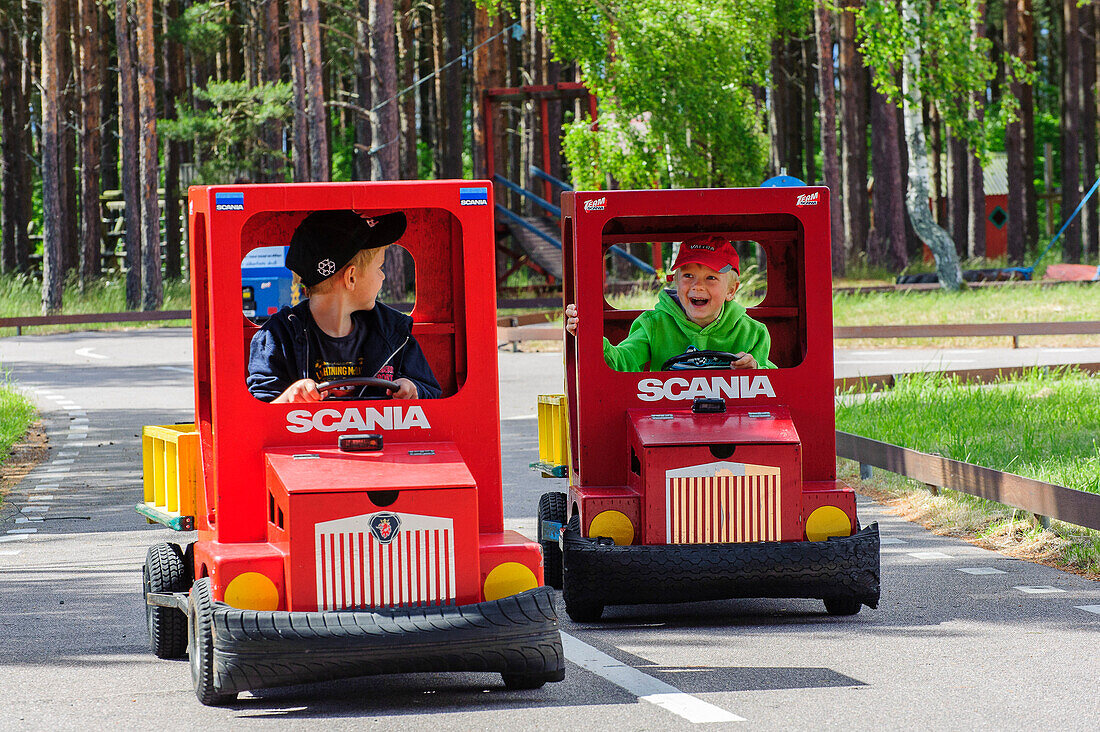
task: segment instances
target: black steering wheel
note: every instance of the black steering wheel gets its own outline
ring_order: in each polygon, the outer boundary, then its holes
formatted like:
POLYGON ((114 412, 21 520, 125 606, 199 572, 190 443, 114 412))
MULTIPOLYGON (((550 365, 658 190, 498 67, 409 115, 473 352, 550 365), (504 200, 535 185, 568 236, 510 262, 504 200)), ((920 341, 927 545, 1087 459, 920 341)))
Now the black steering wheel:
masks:
MULTIPOLYGON (((391 390, 395 392, 402 387, 397 382, 374 377, 352 377, 319 383, 316 387, 324 400, 332 392, 352 387, 373 387, 391 390)), ((332 396, 332 401, 341 400, 368 399, 391 399, 392 395, 361 397, 346 395, 332 396)))
POLYGON ((678 370, 697 369, 730 368, 731 364, 743 355, 724 351, 710 350, 692 350, 672 357, 665 361, 661 370, 678 370))

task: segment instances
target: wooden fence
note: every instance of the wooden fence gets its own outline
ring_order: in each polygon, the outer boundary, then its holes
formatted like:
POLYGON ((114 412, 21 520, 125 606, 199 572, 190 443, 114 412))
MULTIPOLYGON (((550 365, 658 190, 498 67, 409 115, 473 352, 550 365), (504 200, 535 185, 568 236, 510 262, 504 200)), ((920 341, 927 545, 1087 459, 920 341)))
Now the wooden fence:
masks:
POLYGON ((844 432, 836 431, 837 456, 899 474, 932 486, 946 488, 1000 503, 1029 512, 1040 518, 1047 517, 1100 531, 1100 495, 1074 489, 910 449, 844 432))

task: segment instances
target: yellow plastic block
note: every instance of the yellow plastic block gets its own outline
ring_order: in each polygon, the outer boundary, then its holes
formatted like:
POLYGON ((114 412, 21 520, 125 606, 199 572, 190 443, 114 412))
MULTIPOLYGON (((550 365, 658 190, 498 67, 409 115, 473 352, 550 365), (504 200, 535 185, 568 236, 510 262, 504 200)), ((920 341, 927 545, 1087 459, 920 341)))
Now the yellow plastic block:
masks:
POLYGON ((143 499, 146 506, 160 514, 176 517, 194 515, 199 466, 198 434, 193 424, 148 426, 143 427, 143 499))
POLYGON ((557 393, 556 395, 539 395, 537 409, 539 444, 539 467, 545 472, 564 473, 569 463, 569 445, 567 397, 557 393), (556 471, 546 470, 546 466, 560 468, 556 471))

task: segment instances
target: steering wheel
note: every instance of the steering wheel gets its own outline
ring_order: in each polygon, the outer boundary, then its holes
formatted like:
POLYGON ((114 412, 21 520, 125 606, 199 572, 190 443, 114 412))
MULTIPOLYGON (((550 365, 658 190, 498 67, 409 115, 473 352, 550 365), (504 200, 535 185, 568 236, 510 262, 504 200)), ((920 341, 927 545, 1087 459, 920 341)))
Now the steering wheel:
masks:
POLYGON ((661 370, 682 370, 720 368, 730 368, 731 364, 740 358, 742 354, 713 350, 691 350, 672 357, 665 361, 661 370))
MULTIPOLYGON (((316 387, 324 399, 332 392, 351 387, 373 387, 397 391, 402 387, 394 381, 373 377, 352 377, 319 383, 316 387)), ((341 400, 366 399, 388 399, 393 397, 389 395, 362 397, 344 395, 332 397, 333 401, 341 400)))

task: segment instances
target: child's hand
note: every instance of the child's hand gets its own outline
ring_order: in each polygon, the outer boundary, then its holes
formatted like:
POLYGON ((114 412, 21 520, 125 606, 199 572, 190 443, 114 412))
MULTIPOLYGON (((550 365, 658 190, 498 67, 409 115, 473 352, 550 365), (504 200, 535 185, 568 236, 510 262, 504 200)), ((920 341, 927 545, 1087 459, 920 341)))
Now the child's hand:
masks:
POLYGON ((757 369, 758 365, 754 357, 750 354, 746 352, 741 352, 737 354, 739 358, 731 363, 731 367, 735 369, 757 369))
POLYGON ((572 303, 565 306, 564 313, 566 319, 565 322, 565 330, 572 335, 576 336, 576 329, 579 322, 576 305, 572 303))
POLYGON ((416 386, 411 380, 404 378, 398 378, 393 381, 401 386, 397 391, 389 390, 388 393, 393 399, 414 399, 418 398, 418 391, 416 386))
POLYGON ((317 389, 317 384, 314 380, 306 378, 297 381, 292 384, 280 395, 273 400, 272 403, 291 403, 314 402, 321 401, 322 396, 317 389))

